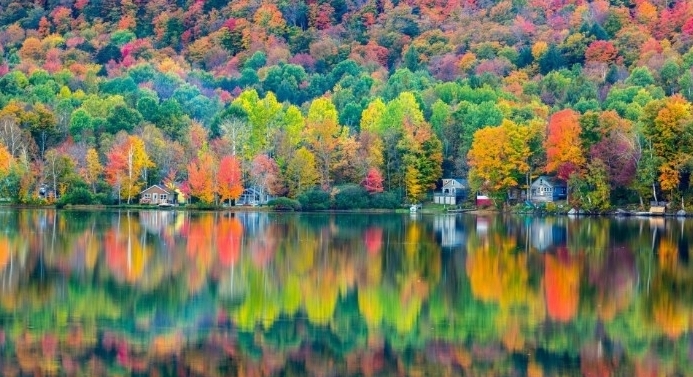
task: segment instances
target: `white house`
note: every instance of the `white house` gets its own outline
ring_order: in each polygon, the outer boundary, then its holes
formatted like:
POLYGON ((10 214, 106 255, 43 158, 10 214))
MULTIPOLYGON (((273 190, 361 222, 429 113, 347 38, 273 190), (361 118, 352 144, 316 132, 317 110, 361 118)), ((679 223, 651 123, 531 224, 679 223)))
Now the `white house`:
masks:
POLYGON ((434 193, 434 203, 438 204, 457 205, 461 203, 468 196, 469 188, 468 182, 464 179, 452 178, 442 179, 443 183, 440 191, 434 193))
POLYGON ((565 200, 567 197, 567 183, 563 180, 553 177, 541 175, 532 184, 530 188, 530 201, 535 202, 551 202, 559 200, 565 200))

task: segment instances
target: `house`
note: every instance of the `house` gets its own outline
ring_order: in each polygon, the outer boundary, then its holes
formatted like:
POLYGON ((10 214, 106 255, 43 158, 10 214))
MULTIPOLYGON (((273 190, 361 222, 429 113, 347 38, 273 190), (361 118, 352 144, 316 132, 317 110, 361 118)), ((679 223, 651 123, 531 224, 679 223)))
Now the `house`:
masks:
POLYGON ((494 205, 493 199, 492 199, 487 195, 481 193, 477 193, 476 198, 476 206, 479 207, 489 207, 494 205))
POLYGON ((140 204, 152 204, 156 205, 165 204, 175 204, 177 200, 177 195, 176 191, 158 185, 154 185, 140 192, 140 204))
POLYGON ((442 183, 441 192, 434 192, 434 203, 438 204, 457 205, 461 204, 467 196, 469 191, 469 187, 468 182, 464 179, 452 178, 442 179, 442 183))
POLYGON ((538 177, 531 185, 530 190, 530 201, 535 202, 551 202, 559 200, 565 200, 567 197, 567 183, 563 180, 553 177, 543 175, 538 177))
POLYGON ((240 197, 236 203, 238 205, 262 205, 267 204, 268 201, 274 199, 276 196, 271 195, 259 187, 255 186, 252 186, 245 189, 240 197))

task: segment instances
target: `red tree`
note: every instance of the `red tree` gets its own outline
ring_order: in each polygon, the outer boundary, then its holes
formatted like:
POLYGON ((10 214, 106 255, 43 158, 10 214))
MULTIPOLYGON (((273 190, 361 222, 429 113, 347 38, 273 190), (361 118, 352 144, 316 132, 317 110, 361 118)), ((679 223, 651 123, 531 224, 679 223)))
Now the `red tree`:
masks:
POLYGON ((242 175, 240 163, 235 156, 224 156, 220 163, 218 175, 218 191, 221 201, 228 200, 238 200, 243 192, 242 175))
POLYGON ((383 179, 382 175, 378 169, 374 167, 371 167, 368 172, 361 184, 369 193, 379 193, 383 191, 383 179))
POLYGON ((268 156, 263 154, 255 156, 252 162, 250 174, 253 183, 263 191, 268 193, 271 195, 279 195, 284 194, 285 190, 280 178, 279 168, 275 160, 268 156))
POLYGON ((598 40, 591 43, 585 52, 585 57, 587 61, 599 62, 606 63, 611 63, 616 59, 618 52, 615 46, 611 42, 598 40))

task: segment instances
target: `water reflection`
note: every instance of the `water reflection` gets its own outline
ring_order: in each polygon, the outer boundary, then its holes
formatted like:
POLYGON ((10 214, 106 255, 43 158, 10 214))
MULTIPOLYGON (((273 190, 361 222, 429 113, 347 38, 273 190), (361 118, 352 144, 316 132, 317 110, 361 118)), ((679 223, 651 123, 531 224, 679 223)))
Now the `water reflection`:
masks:
POLYGON ((93 212, 37 210, 0 210, 0 375, 32 374, 99 375, 146 374, 173 375, 388 375, 392 374, 451 375, 684 375, 693 369, 693 344, 690 340, 693 312, 693 271, 689 259, 693 221, 666 219, 549 218, 476 216, 278 214, 258 213, 201 213, 166 211, 128 212, 93 212))

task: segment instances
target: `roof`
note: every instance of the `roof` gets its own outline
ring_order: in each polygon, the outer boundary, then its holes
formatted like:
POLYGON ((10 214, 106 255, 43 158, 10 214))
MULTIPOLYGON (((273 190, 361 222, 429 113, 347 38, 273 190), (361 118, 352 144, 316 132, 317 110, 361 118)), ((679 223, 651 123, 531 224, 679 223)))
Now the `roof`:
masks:
POLYGON ((168 189, 164 187, 157 185, 153 185, 140 192, 140 194, 142 194, 146 192, 155 188, 157 188, 162 191, 166 192, 167 194, 171 194, 171 190, 168 189))
POLYGON ((557 177, 553 176, 542 175, 532 182, 532 185, 539 184, 541 184, 541 181, 546 184, 553 187, 563 186, 567 186, 567 182, 557 177))
POLYGON ((464 187, 468 187, 468 183, 466 179, 460 178, 443 178, 443 186, 445 186, 445 181, 447 180, 451 180, 459 185, 464 187))

